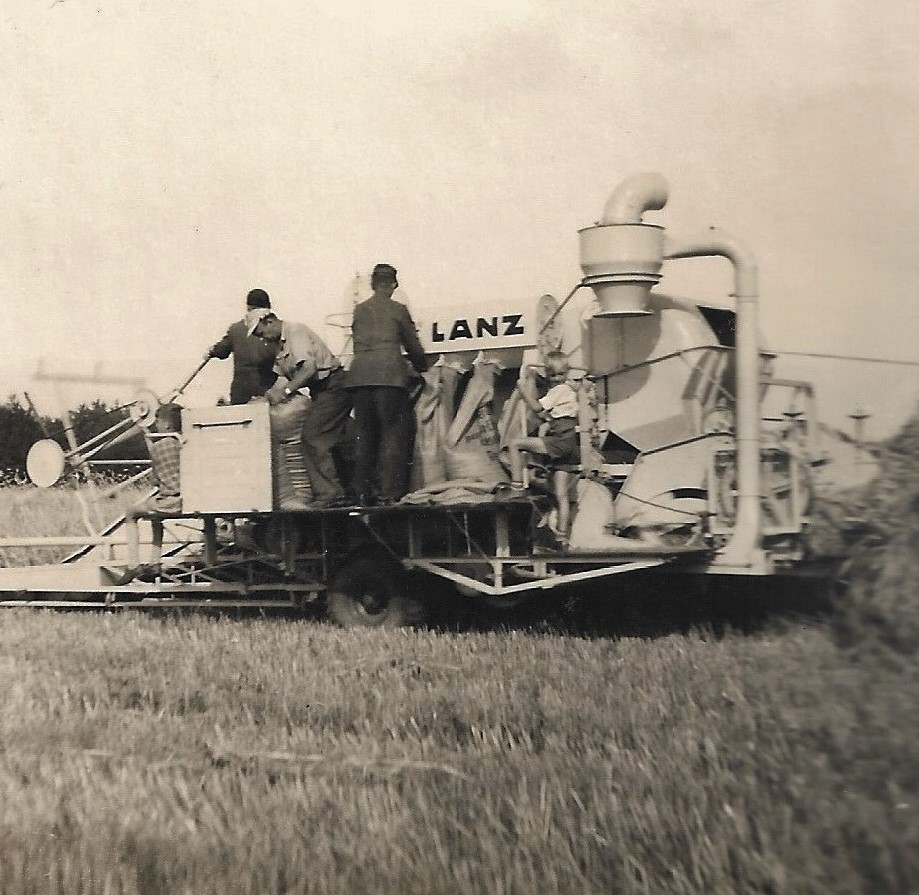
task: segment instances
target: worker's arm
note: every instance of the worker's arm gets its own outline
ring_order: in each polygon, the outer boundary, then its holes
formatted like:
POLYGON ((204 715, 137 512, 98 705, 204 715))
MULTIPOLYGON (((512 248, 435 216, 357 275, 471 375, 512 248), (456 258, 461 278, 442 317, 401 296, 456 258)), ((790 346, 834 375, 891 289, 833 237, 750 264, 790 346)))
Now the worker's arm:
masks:
POLYGON ((213 345, 205 355, 206 359, 212 358, 223 359, 227 359, 230 355, 232 351, 232 343, 229 331, 214 345, 213 345))
POLYGON ((413 321, 407 307, 403 306, 404 312, 399 318, 400 336, 402 344, 414 369, 420 374, 426 372, 429 367, 426 356, 420 341, 413 321))
POLYGON ((521 375, 516 384, 516 388, 525 403, 532 412, 542 419, 548 418, 548 414, 541 405, 536 394, 536 384, 532 369, 528 367, 521 368, 521 375))
POLYGON ((290 399, 301 388, 305 387, 315 372, 315 366, 307 363, 300 363, 290 379, 279 377, 275 384, 264 394, 270 405, 277 405, 290 399))

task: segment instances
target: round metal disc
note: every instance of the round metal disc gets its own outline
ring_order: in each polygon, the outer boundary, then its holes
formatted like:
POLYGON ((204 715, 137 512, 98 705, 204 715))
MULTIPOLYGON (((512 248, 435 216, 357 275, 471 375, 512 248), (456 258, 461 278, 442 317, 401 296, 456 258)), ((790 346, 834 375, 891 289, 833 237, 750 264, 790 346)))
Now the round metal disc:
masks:
POLYGON ((63 474, 66 464, 64 451, 58 443, 50 439, 45 439, 37 442, 30 448, 26 460, 26 470, 31 481, 39 487, 47 488, 58 482, 63 474))
POLYGON ((144 428, 149 428, 153 423, 156 411, 160 403, 159 397, 151 390, 143 389, 138 391, 128 409, 130 418, 138 425, 144 428))

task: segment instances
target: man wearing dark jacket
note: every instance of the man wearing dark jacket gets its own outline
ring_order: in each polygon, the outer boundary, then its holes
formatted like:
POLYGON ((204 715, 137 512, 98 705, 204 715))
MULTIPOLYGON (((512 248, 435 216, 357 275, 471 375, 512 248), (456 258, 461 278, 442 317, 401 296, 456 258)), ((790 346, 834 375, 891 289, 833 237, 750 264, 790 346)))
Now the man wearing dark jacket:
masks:
MULTIPOLYGON (((275 355, 273 348, 254 336, 248 335, 244 319, 230 325, 225 335, 208 351, 207 358, 226 359, 233 353, 233 376, 230 389, 230 404, 245 404, 254 397, 262 397, 275 381, 276 375, 273 370, 275 355)), ((271 308, 270 297, 263 289, 255 288, 247 294, 247 312, 255 308, 271 308)))
POLYGON ((354 358, 347 375, 346 386, 353 396, 356 433, 354 484, 360 503, 393 503, 406 493, 410 455, 410 417, 408 395, 409 369, 402 352, 404 348, 412 365, 419 374, 429 368, 413 322, 406 306, 391 298, 398 285, 396 269, 388 264, 376 264, 371 277, 372 296, 355 307, 352 328, 354 358), (380 493, 375 497, 372 488, 376 472, 380 493))

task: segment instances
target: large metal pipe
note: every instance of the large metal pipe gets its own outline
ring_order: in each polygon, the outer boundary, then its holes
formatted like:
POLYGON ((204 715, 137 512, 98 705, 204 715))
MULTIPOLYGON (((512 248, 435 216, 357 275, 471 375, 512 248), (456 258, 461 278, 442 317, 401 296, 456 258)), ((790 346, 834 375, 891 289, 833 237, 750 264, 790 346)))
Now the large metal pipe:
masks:
POLYGON ((663 245, 663 228, 641 222, 645 211, 663 209, 668 197, 668 186, 664 177, 656 173, 645 173, 629 177, 615 188, 606 202, 601 219, 597 224, 579 231, 581 268, 584 274, 582 285, 590 286, 597 296, 598 308, 596 316, 607 317, 645 316, 649 314, 649 291, 660 279, 663 245))
POLYGON ((761 545, 760 520, 760 402, 759 385, 760 349, 759 345, 757 268, 754 256, 745 245, 724 231, 712 228, 696 238, 673 239, 668 236, 665 241, 664 258, 671 259, 716 256, 728 259, 733 265, 735 278, 737 391, 735 409, 735 435, 737 443, 737 499, 734 534, 722 554, 722 559, 729 564, 751 566, 761 545))
POLYGON ((604 207, 599 225, 640 224, 645 211, 662 209, 668 200, 669 188, 666 180, 660 173, 650 172, 633 175, 620 183, 610 195, 604 207))

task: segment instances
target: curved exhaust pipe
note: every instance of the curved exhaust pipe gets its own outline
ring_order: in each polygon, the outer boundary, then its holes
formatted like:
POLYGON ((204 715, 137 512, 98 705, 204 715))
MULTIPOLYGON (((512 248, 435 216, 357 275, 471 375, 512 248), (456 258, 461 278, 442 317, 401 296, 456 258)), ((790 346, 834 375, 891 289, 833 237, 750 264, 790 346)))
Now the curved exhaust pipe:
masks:
POLYGON ((663 209, 669 197, 669 187, 665 178, 660 173, 650 172, 633 175, 623 181, 613 190, 604 207, 600 225, 641 224, 644 212, 663 209))
POLYGON ((601 219, 597 224, 579 231, 581 268, 584 274, 582 285, 591 287, 596 295, 599 308, 595 316, 616 318, 646 316, 650 314, 649 295, 651 288, 659 282, 663 256, 663 228, 641 222, 645 211, 662 209, 666 203, 669 191, 666 179, 658 173, 644 173, 629 177, 615 188, 606 202, 601 219))

